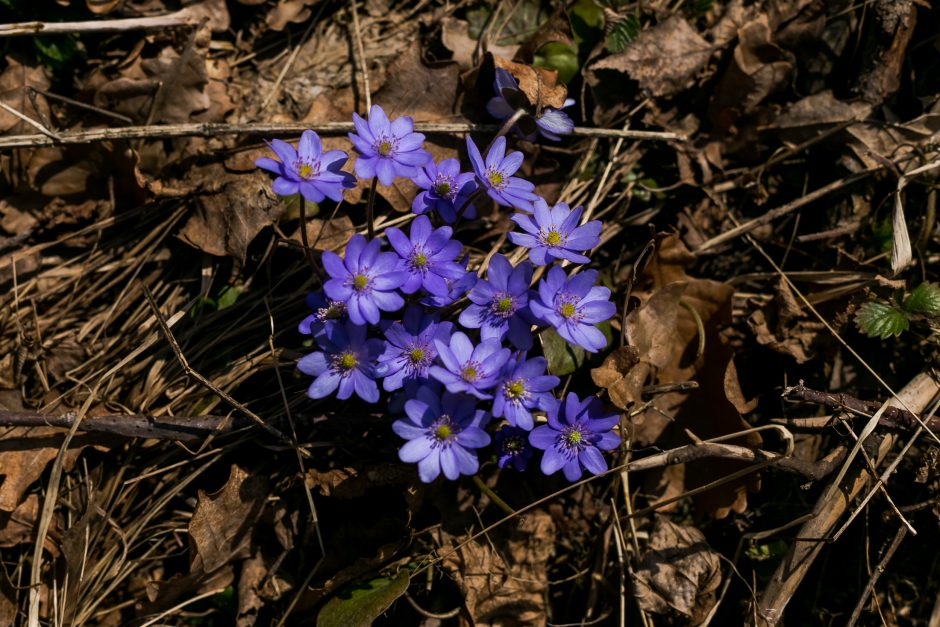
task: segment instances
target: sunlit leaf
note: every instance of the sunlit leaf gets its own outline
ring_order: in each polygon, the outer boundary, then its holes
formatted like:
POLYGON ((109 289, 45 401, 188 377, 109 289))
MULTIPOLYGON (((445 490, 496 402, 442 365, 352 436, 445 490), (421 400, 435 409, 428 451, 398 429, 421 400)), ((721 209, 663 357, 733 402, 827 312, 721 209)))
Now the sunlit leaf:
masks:
POLYGON ((407 590, 410 580, 408 571, 402 570, 393 578, 378 578, 365 582, 353 583, 342 588, 327 601, 317 616, 317 627, 368 627, 398 599, 407 590))
POLYGON ((548 329, 540 333, 543 353, 547 360, 549 373, 556 376, 563 376, 574 372, 584 364, 585 352, 583 348, 569 344, 552 329, 548 329))
POLYGON ((912 313, 917 313, 932 316, 940 316, 940 286, 928 282, 924 282, 913 291, 904 302, 904 309, 912 313))
POLYGON ((909 320, 906 313, 894 306, 876 302, 868 302, 861 306, 855 316, 855 321, 860 331, 868 336, 883 339, 898 335, 909 328, 909 320))

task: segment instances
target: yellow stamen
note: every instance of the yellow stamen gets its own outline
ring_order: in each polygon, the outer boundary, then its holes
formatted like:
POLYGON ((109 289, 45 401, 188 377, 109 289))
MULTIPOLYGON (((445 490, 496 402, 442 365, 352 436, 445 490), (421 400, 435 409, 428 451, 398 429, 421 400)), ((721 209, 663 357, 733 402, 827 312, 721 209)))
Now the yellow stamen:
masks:
POLYGON ((441 440, 445 440, 449 438, 452 433, 452 429, 446 424, 440 424, 435 431, 435 435, 436 439, 441 440))
POLYGON ((555 230, 551 230, 546 236, 545 239, 546 243, 552 246, 558 245, 560 243, 561 237, 559 233, 555 230))
POLYGON ((353 282, 353 288, 358 291, 363 290, 368 284, 368 279, 365 275, 359 274, 354 277, 353 282))
POLYGON ((357 362, 355 355, 348 353, 341 356, 339 363, 342 368, 346 370, 352 369, 356 366, 357 362))
POLYGON ((424 357, 424 352, 421 348, 416 348, 409 352, 409 358, 412 363, 417 363, 421 361, 424 357))
POLYGON ((387 140, 383 140, 378 147, 378 151, 381 156, 388 156, 392 151, 392 143, 387 140))
POLYGON ((572 316, 576 313, 576 309, 574 305, 570 303, 564 303, 560 309, 560 313, 563 317, 568 318, 572 316))
POLYGON ((499 313, 506 313, 510 311, 512 306, 512 299, 508 297, 501 297, 497 302, 496 308, 499 313))

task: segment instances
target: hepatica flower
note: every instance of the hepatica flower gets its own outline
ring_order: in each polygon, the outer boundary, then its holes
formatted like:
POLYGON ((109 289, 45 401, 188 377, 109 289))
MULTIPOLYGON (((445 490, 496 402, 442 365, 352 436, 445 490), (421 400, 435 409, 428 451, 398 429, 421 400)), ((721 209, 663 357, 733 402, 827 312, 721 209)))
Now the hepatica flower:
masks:
POLYGON ((349 157, 344 151, 336 150, 323 153, 320 139, 316 133, 310 130, 302 132, 297 151, 288 143, 278 139, 270 140, 269 145, 277 157, 277 160, 267 157, 261 157, 255 161, 255 165, 278 175, 272 184, 273 191, 281 196, 288 196, 300 193, 306 200, 319 203, 326 197, 338 202, 343 198, 343 189, 355 188, 355 177, 340 170, 349 157))
POLYGON ((379 357, 376 375, 384 378, 383 387, 386 391, 392 391, 402 388, 405 383, 415 384, 428 378, 428 369, 437 357, 437 350, 434 344, 435 340, 448 343, 453 325, 449 322, 439 322, 437 316, 424 314, 418 306, 411 305, 407 308, 401 323, 396 322, 385 325, 386 343, 384 353, 379 357))
POLYGON ((394 311, 402 307, 405 302, 395 290, 410 278, 407 273, 398 270, 399 258, 394 252, 380 253, 380 241, 374 240, 367 243, 363 235, 355 234, 347 243, 344 260, 331 251, 323 251, 322 258, 324 267, 331 278, 324 283, 324 290, 327 296, 334 301, 344 303, 350 320, 358 325, 379 323, 380 311, 394 311))
MULTIPOLYGON (((448 288, 448 294, 437 296, 439 295, 428 294, 420 300, 420 303, 428 307, 440 308, 445 307, 453 303, 462 297, 471 289, 472 289, 478 280, 476 273, 467 271, 461 278, 454 281, 447 280, 448 288)), ((465 256, 459 264, 465 268, 470 257, 465 256)))
MULTIPOLYGON (((507 71, 497 67, 494 86, 497 95, 488 101, 486 107, 491 116, 504 121, 513 116, 520 108, 527 111, 516 123, 513 128, 528 141, 535 141, 537 133, 550 140, 561 141, 560 135, 570 134, 574 128, 572 120, 560 109, 545 107, 533 114, 529 112, 531 105, 528 99, 520 89, 517 80, 507 71)), ((563 104, 562 108, 570 107, 576 102, 569 97, 563 104)))
POLYGON ((534 425, 531 410, 536 408, 547 411, 557 402, 549 392, 561 382, 558 377, 545 374, 547 367, 547 360, 541 356, 532 359, 506 363, 500 383, 496 387, 492 413, 496 417, 504 416, 509 423, 527 431, 532 429, 534 425))
POLYGON ((335 324, 341 324, 348 319, 345 303, 327 299, 322 293, 314 292, 307 295, 306 302, 313 313, 304 318, 299 324, 298 329, 300 334, 318 336, 324 333, 329 334, 335 324))
POLYGON ((316 378, 308 389, 308 396, 315 399, 323 398, 338 390, 337 399, 347 399, 355 392, 361 399, 374 404, 379 398, 374 369, 376 360, 383 350, 384 346, 383 341, 376 339, 366 339, 366 327, 347 323, 333 327, 331 334, 318 336, 318 341, 323 350, 305 356, 297 362, 299 370, 316 378))
POLYGON ((589 258, 578 252, 591 249, 600 243, 599 235, 603 224, 598 220, 593 220, 582 226, 578 226, 583 210, 581 206, 571 210, 566 203, 560 202, 550 209, 545 201, 540 198, 534 202, 534 217, 517 213, 510 218, 523 229, 524 233, 514 232, 509 234, 510 240, 515 244, 529 249, 529 259, 536 265, 546 265, 554 259, 562 259, 577 263, 588 263, 589 258))
POLYGON ((399 449, 399 457, 404 463, 418 463, 419 478, 426 483, 434 481, 442 472, 449 480, 455 480, 461 475, 473 475, 478 471, 479 464, 475 450, 490 444, 490 437, 483 429, 488 416, 481 410, 476 410, 474 399, 444 392, 442 399, 431 388, 423 387, 417 391, 417 397, 404 403, 407 419, 396 420, 392 426, 395 433, 408 441, 399 449))
POLYGON ((449 290, 448 280, 455 281, 461 278, 466 272, 464 268, 454 260, 459 254, 462 247, 460 242, 450 239, 452 228, 445 226, 433 230, 428 216, 419 216, 412 222, 409 239, 398 228, 390 227, 386 229, 386 236, 401 260, 400 269, 407 273, 408 278, 401 287, 402 292, 410 295, 422 287, 430 293, 445 296, 449 290))
POLYGON ((498 465, 500 469, 510 465, 519 472, 525 471, 528 462, 533 454, 533 450, 528 441, 529 432, 509 425, 503 425, 495 435, 495 441, 498 457, 498 465))
POLYGON ((459 316, 459 323, 466 328, 479 328, 483 340, 500 340, 507 335, 512 344, 522 350, 530 349, 533 341, 531 330, 532 321, 528 306, 529 294, 529 285, 533 271, 531 263, 525 262, 514 268, 503 255, 497 254, 492 257, 487 273, 487 280, 479 280, 468 295, 471 302, 459 316))
POLYGON ((494 201, 501 205, 530 210, 538 196, 533 193, 534 186, 531 182, 512 176, 521 166, 523 161, 523 153, 515 151, 506 156, 506 140, 504 136, 497 137, 484 160, 473 140, 468 136, 466 141, 469 156, 478 181, 494 201))
POLYGON ((540 466, 543 474, 550 475, 562 469, 566 478, 572 482, 579 480, 584 469, 595 475, 605 472, 608 466, 601 452, 614 449, 620 444, 620 437, 611 430, 619 421, 619 415, 604 412, 601 402, 596 397, 588 396, 583 402, 573 393, 568 393, 564 402, 557 404, 547 412, 548 424, 537 427, 529 435, 529 444, 544 451, 540 466))
POLYGON ((590 352, 596 352, 606 346, 606 339, 602 332, 594 325, 609 319, 616 311, 616 306, 609 301, 610 291, 607 287, 594 285, 597 275, 596 270, 587 270, 568 279, 561 267, 553 266, 548 272, 546 277, 538 283, 538 296, 530 301, 530 310, 534 316, 553 326, 560 336, 570 343, 580 346, 590 352))
POLYGON ((432 377, 444 384, 448 391, 455 393, 465 392, 481 399, 489 399, 493 396, 487 392, 498 383, 501 370, 510 356, 510 349, 501 348, 499 341, 492 340, 483 341, 475 347, 464 333, 458 331, 452 334, 449 344, 439 341, 434 342, 443 366, 432 365, 429 372, 432 377))
POLYGON ((416 214, 422 214, 429 210, 436 211, 445 224, 450 224, 455 222, 459 210, 466 205, 462 216, 471 220, 476 217, 476 209, 472 203, 467 204, 468 198, 477 187, 472 173, 461 173, 458 159, 443 159, 438 165, 431 161, 417 170, 417 175, 411 180, 424 191, 417 194, 412 205, 412 211, 416 214))
POLYGON ((349 133, 349 138, 361 156, 355 162, 354 169, 357 176, 363 179, 376 177, 384 185, 391 185, 395 177, 413 178, 417 175, 419 166, 425 165, 432 158, 429 153, 421 149, 425 135, 413 132, 414 127, 412 117, 402 116, 391 121, 380 106, 374 104, 370 109, 368 121, 353 112, 353 122, 357 133, 349 133))

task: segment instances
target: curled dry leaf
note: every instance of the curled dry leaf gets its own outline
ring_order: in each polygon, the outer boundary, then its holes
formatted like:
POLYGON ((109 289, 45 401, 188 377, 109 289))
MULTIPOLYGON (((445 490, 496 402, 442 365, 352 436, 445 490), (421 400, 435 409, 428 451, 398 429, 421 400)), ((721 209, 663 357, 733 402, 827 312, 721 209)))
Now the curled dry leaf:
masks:
MULTIPOLYGON (((23 65, 15 57, 6 57, 6 66, 0 75, 0 102, 33 119, 40 120, 29 99, 27 89, 31 87, 43 90, 48 90, 50 86, 50 81, 43 67, 38 64, 34 67, 23 65)), ((13 132, 18 133, 23 132, 28 126, 30 134, 35 131, 19 118, 4 110, 0 110, 0 133, 5 134, 13 132)), ((49 119, 50 111, 47 101, 43 96, 36 94, 36 101, 44 118, 49 119)))
POLYGON ((822 323, 810 318, 797 301, 788 284, 781 279, 777 284, 774 301, 749 315, 747 322, 757 342, 777 352, 793 357, 798 364, 806 363, 816 355, 817 347, 825 328, 822 323))
POLYGON ((506 70, 518 81, 520 89, 534 108, 549 107, 562 108, 567 97, 567 88, 562 84, 558 82, 558 75, 557 71, 514 62, 491 53, 487 55, 487 62, 492 62, 495 68, 506 70))
POLYGON ((262 512, 267 496, 267 480, 258 475, 250 475, 239 467, 233 464, 228 481, 218 492, 211 494, 199 491, 197 504, 188 527, 191 550, 191 571, 210 573, 234 559, 246 556, 254 524, 262 512))
POLYGON ((600 367, 592 369, 591 374, 594 383, 600 387, 607 389, 611 402, 620 409, 627 410, 640 399, 640 393, 648 372, 637 373, 635 368, 640 362, 639 352, 636 346, 625 346, 617 349, 608 356, 600 367))
POLYGON ((551 515, 536 509, 520 519, 517 528, 503 535, 491 534, 490 540, 472 541, 464 545, 457 551, 448 553, 441 566, 450 572, 464 597, 466 607, 476 624, 497 625, 546 625, 545 600, 548 590, 546 564, 554 552, 556 531, 551 515))
POLYGON ((311 15, 311 10, 309 7, 315 3, 315 0, 279 0, 277 6, 271 9, 267 15, 265 20, 267 25, 272 29, 279 32, 292 23, 302 23, 308 20, 311 15))
POLYGON ((693 527, 674 524, 665 517, 657 515, 645 554, 633 580, 633 592, 639 606, 645 611, 658 614, 678 613, 695 625, 702 623, 716 602, 716 591, 721 582, 720 556, 709 547, 701 531, 693 527))
POLYGON ((677 94, 686 89, 691 81, 707 63, 711 55, 711 47, 682 17, 674 16, 652 28, 644 31, 621 52, 610 56, 592 65, 591 70, 612 70, 626 74, 654 96, 669 96, 677 94))

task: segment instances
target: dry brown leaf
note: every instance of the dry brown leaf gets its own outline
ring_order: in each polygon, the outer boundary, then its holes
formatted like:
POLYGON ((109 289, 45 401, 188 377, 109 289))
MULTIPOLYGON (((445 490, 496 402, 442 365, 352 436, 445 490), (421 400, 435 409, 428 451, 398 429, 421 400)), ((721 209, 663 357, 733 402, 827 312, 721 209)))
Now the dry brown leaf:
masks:
MULTIPOLYGON (((50 86, 50 81, 42 65, 31 67, 22 64, 13 57, 6 57, 7 66, 0 75, 0 102, 7 105, 30 118, 41 122, 29 99, 27 92, 27 87, 33 87, 43 90, 48 90, 50 86)), ((4 110, 0 110, 0 133, 17 133, 26 132, 31 133, 35 130, 17 117, 4 110)), ((45 119, 49 120, 50 112, 48 104, 43 96, 36 94, 36 101, 45 119)))
POLYGON ((517 81, 520 89, 534 109, 540 109, 547 106, 561 109, 567 97, 567 90, 566 86, 558 82, 558 75, 557 71, 514 62, 494 54, 487 53, 487 62, 492 62, 495 67, 509 72, 517 81))
POLYGON ((687 88, 692 80, 706 65, 711 55, 711 47, 682 17, 674 16, 652 28, 644 31, 621 52, 610 56, 592 65, 591 70, 613 70, 625 73, 638 82, 640 86, 655 96, 666 96, 678 94, 687 88))
POLYGON ((635 374, 635 367, 640 364, 639 352, 636 346, 625 346, 617 349, 608 356, 600 367, 592 369, 591 374, 593 382, 600 387, 607 389, 611 402, 621 409, 627 410, 641 398, 641 390, 648 373, 648 369, 643 369, 642 378, 635 374))
POLYGON ((184 2, 185 11, 192 18, 195 23, 200 23, 204 18, 212 32, 221 33, 227 31, 230 26, 230 15, 225 0, 198 0, 194 1, 190 0, 189 2, 184 2))
POLYGON ((916 3, 911 1, 884 0, 874 3, 874 17, 879 27, 867 29, 868 39, 865 43, 867 50, 864 60, 865 66, 860 75, 857 90, 866 101, 875 105, 881 104, 886 98, 898 90, 904 73, 903 64, 910 59, 905 54, 914 32, 918 13, 916 3))
POLYGON ((515 529, 503 535, 491 534, 490 541, 472 541, 462 545, 458 551, 448 552, 441 566, 451 573, 455 582, 461 589, 466 607, 476 624, 499 627, 532 626, 546 625, 545 601, 548 590, 548 580, 545 565, 554 553, 556 529, 551 516, 544 511, 536 510, 527 513, 515 529))
POLYGON ((188 527, 191 550, 191 572, 210 573, 235 559, 246 556, 255 522, 261 514, 267 497, 267 480, 259 475, 250 475, 236 465, 232 465, 229 478, 226 483, 218 492, 211 494, 199 491, 197 504, 188 527))
MULTIPOLYGON (((474 68, 473 56, 478 45, 478 41, 469 37, 469 25, 467 21, 447 16, 440 21, 442 32, 441 36, 443 45, 452 52, 452 58, 463 72, 474 68)), ((503 58, 510 59, 514 57, 520 46, 516 45, 500 46, 493 42, 487 42, 484 51, 488 51, 503 58)))
POLYGON ((0 512, 0 548, 7 548, 33 541, 33 533, 39 512, 39 498, 37 494, 31 494, 12 512, 0 512))
POLYGON ((656 516, 654 525, 645 554, 633 580, 634 595, 639 606, 645 611, 658 614, 678 613, 695 625, 702 623, 716 602, 716 591, 721 582, 720 558, 718 554, 709 547, 702 532, 693 527, 674 524, 663 516, 656 516))
POLYGON ((708 114, 713 123, 721 130, 729 130, 740 117, 751 112, 769 95, 789 82, 794 67, 793 56, 775 44, 766 14, 762 14, 738 29, 738 43, 735 49, 732 62, 725 71, 715 90, 708 114))
POLYGON ((777 352, 793 357, 798 364, 806 363, 816 355, 821 334, 825 332, 825 325, 808 316, 800 306, 787 283, 781 279, 777 284, 775 300, 749 315, 747 322, 758 343, 768 347, 777 352))
POLYGON ((264 604, 259 592, 268 573, 268 569, 266 565, 261 551, 257 551, 253 556, 242 562, 238 582, 237 594, 238 604, 236 623, 236 627, 251 627, 255 624, 258 617, 258 613, 264 604))
POLYGON ((267 15, 265 20, 267 25, 272 29, 279 32, 292 23, 302 23, 308 20, 311 15, 311 10, 309 7, 315 3, 315 0, 279 0, 277 6, 271 9, 267 15))
MULTIPOLYGON (((309 219, 306 224, 307 240, 313 250, 335 250, 341 248, 350 238, 355 231, 352 221, 348 216, 344 215, 329 220, 315 219, 309 219)), ((303 242, 299 228, 290 238, 296 241, 303 242)))
POLYGON ((274 222, 283 210, 283 205, 270 197, 266 191, 265 175, 257 174, 225 177, 221 190, 217 193, 196 197, 194 211, 179 234, 183 241, 210 254, 218 256, 230 256, 244 262, 248 246, 261 230, 274 222))

